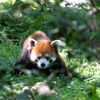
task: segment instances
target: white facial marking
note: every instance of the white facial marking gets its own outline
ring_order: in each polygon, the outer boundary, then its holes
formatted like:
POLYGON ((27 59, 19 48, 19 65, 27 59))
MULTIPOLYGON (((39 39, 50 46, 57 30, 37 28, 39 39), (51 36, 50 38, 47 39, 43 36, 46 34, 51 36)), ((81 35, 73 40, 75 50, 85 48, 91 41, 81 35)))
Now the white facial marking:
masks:
POLYGON ((46 54, 45 57, 50 57, 50 55, 48 54, 46 54))
POLYGON ((51 57, 52 61, 55 61, 57 59, 55 58, 57 57, 53 56, 51 57))
POLYGON ((38 57, 34 54, 31 54, 30 57, 31 60, 34 61, 36 61, 34 60, 38 57))
POLYGON ((53 60, 51 61, 55 61, 56 60, 56 56, 51 56, 48 54, 46 54, 45 57, 51 57, 49 58, 53 60))
POLYGON ((37 63, 39 68, 43 69, 47 68, 50 63, 46 58, 41 58, 40 61, 39 59, 37 63))
POLYGON ((42 57, 42 54, 38 54, 37 57, 42 57))
POLYGON ((42 54, 40 54, 36 56, 35 54, 31 54, 30 58, 33 62, 34 61, 39 57, 42 57, 42 54))

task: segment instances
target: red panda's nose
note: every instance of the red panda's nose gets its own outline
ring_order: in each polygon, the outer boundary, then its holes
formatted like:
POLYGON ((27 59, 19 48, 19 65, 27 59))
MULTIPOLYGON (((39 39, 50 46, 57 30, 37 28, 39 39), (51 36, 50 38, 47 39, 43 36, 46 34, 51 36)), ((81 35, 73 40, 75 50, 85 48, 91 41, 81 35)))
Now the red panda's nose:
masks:
POLYGON ((42 63, 41 66, 44 67, 45 67, 45 63, 42 63))

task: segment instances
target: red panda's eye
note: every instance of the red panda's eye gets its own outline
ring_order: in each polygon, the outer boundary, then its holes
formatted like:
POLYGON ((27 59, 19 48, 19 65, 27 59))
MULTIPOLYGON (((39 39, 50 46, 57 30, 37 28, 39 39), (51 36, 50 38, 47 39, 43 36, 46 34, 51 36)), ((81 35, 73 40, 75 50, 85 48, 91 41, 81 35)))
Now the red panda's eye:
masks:
POLYGON ((52 62, 52 59, 50 59, 49 62, 52 62))
POLYGON ((39 61, 37 60, 39 59, 35 59, 35 62, 39 61))
POLYGON ((41 57, 38 57, 36 58, 41 59, 41 57))
POLYGON ((47 60, 49 60, 49 57, 46 57, 47 60))

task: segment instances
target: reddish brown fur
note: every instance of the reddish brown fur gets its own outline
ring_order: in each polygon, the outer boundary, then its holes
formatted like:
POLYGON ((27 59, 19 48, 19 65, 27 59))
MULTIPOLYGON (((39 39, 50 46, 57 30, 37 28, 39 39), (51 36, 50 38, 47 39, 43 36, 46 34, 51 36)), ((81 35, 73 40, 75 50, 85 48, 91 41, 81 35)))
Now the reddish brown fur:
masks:
POLYGON ((37 55, 41 53, 44 57, 46 53, 47 54, 53 55, 55 52, 54 48, 52 47, 54 46, 51 46, 49 41, 39 41, 38 45, 32 47, 32 49, 31 53, 35 53, 37 55))
POLYGON ((46 41, 50 42, 50 40, 46 35, 44 32, 40 31, 36 31, 33 35, 29 36, 25 41, 23 45, 23 47, 22 51, 24 51, 28 45, 29 38, 30 38, 34 39, 38 41, 43 40, 48 40, 46 41))
POLYGON ((44 32, 40 31, 37 31, 32 35, 29 37, 32 38, 36 40, 46 40, 50 41, 50 40, 46 35, 44 32))

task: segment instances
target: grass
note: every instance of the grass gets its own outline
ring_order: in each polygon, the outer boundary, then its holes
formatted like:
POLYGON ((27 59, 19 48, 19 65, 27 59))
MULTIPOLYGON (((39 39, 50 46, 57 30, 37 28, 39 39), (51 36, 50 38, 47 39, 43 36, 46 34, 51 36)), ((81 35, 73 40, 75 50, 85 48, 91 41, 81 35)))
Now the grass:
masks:
MULTIPOLYGON (((50 95, 46 95, 38 96, 37 94, 34 96, 35 100, 73 100, 96 100, 100 99, 100 78, 100 70, 99 66, 100 66, 96 60, 91 62, 87 62, 89 61, 82 55, 80 55, 70 59, 66 58, 66 62, 67 66, 71 67, 78 66, 73 70, 76 72, 86 77, 84 80, 81 80, 77 78, 66 78, 63 76, 57 77, 53 77, 48 83, 50 86, 52 88, 58 93, 50 98, 50 95)), ((41 77, 37 77, 21 75, 20 77, 11 76, 10 73, 12 67, 18 59, 21 53, 21 44, 17 44, 11 41, 6 41, 1 44, 0 45, 0 56, 1 54, 0 63, 0 71, 1 73, 4 68, 6 69, 7 67, 7 71, 5 75, 3 72, 4 76, 0 79, 1 80, 0 87, 1 85, 0 94, 1 94, 0 97, 1 100, 15 100, 16 97, 17 99, 18 100, 26 100, 25 97, 28 100, 30 100, 28 96, 30 94, 27 92, 24 93, 21 91, 24 86, 29 86, 33 85, 37 82, 40 82, 44 80, 46 78, 41 77), (20 98, 22 99, 19 99, 20 98)), ((64 58, 66 57, 63 51, 61 54, 63 57, 64 58)))
MULTIPOLYGON (((72 35, 72 36, 67 38, 73 40, 73 36, 74 33, 76 37, 80 34, 75 34, 72 29, 75 28, 76 32, 81 33, 80 29, 76 29, 79 27, 77 26, 72 28, 67 26, 69 28, 67 29, 65 23, 63 27, 62 28, 63 23, 57 21, 55 17, 55 15, 50 17, 55 18, 54 21, 54 27, 52 23, 51 24, 52 27, 49 26, 50 25, 49 21, 53 22, 51 21, 53 20, 47 20, 48 22, 43 26, 41 22, 43 20, 41 14, 37 17, 38 13, 33 12, 33 13, 30 12, 32 9, 29 11, 23 8, 32 15, 23 14, 21 13, 24 16, 20 18, 14 18, 12 14, 13 10, 10 12, 8 12, 8 7, 12 4, 14 3, 10 2, 15 0, 3 0, 5 2, 3 5, 1 2, 1 10, 6 9, 8 13, 6 13, 6 16, 3 12, 0 16, 0 24, 1 22, 0 29, 0 78, 0 100, 99 100, 100 98, 100 65, 96 59, 91 61, 88 61, 85 56, 86 55, 83 51, 81 56, 78 52, 76 52, 74 57, 70 58, 66 57, 69 55, 64 51, 71 49, 68 47, 64 47, 62 51, 63 52, 59 52, 65 61, 67 66, 71 69, 73 76, 74 77, 71 77, 67 78, 63 76, 57 77, 53 77, 47 84, 58 93, 54 95, 44 94, 46 95, 39 95, 36 93, 33 95, 34 99, 30 99, 30 95, 29 91, 22 91, 22 88, 26 86, 32 86, 36 83, 38 82, 42 82, 42 81, 47 78, 43 77, 37 77, 21 75, 20 77, 11 76, 10 72, 11 72, 13 66, 16 62, 20 56, 21 54, 22 41, 32 32, 30 31, 40 30, 44 27, 48 28, 52 30, 57 28, 60 29, 66 29, 66 31, 61 31, 63 34, 63 32, 67 34, 66 36, 71 35, 72 35), (19 39, 17 43, 8 40, 7 38, 11 38, 11 40, 15 39, 19 39), (61 25, 61 28, 57 27, 61 25), (7 2, 5 1, 9 2, 10 3, 5 3, 7 2), (34 14, 35 17, 33 17, 34 14), (72 34, 69 33, 71 32, 72 34)), ((59 10, 58 11, 58 16, 60 13, 60 17, 66 20, 67 19, 71 24, 73 21, 77 23, 78 22, 82 22, 82 24, 78 26, 84 26, 83 19, 84 21, 84 17, 81 18, 81 13, 78 17, 76 13, 77 12, 73 13, 77 10, 68 10, 68 8, 64 10, 59 10), (66 14, 68 15, 62 15, 66 10, 68 13, 66 14), (69 16, 71 17, 63 17, 65 16, 69 16), (75 14, 76 16, 72 16, 75 14), (76 19, 73 18, 77 17, 76 18, 76 19)), ((24 3, 17 2, 21 5, 24 3)), ((83 33, 85 29, 83 27, 83 33)), ((64 41, 67 37, 62 37, 65 38, 64 41)), ((87 31, 87 27, 86 29, 86 33, 87 31)), ((79 38, 75 38, 75 40, 77 39, 79 38)), ((69 41, 71 42, 74 43, 72 42, 74 41, 69 41)), ((73 23, 72 26, 74 26, 73 23)), ((77 42, 79 42, 78 39, 77 42)), ((75 43, 77 44, 76 46, 79 44, 75 43)))

